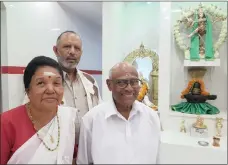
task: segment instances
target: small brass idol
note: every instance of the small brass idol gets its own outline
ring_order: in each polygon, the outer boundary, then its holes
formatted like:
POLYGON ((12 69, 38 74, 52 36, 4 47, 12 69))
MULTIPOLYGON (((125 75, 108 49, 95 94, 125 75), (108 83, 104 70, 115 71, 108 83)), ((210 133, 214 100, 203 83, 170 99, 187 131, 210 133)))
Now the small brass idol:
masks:
POLYGON ((219 141, 220 143, 220 137, 218 137, 214 136, 213 139, 213 144, 211 144, 215 147, 220 147, 219 141))
POLYGON ((197 118, 196 122, 192 124, 191 131, 191 136, 195 136, 203 138, 203 137, 207 137, 208 135, 208 131, 207 127, 204 123, 204 118, 200 116, 197 116, 197 118))
POLYGON ((203 118, 199 116, 198 115, 197 120, 193 125, 193 127, 201 129, 206 129, 207 127, 208 126, 204 125, 204 118, 203 118))
POLYGON ((183 120, 181 121, 180 132, 182 132, 186 133, 185 120, 183 120))
POLYGON ((223 118, 216 118, 216 137, 221 137, 221 129, 222 131, 223 123, 222 125, 223 118))

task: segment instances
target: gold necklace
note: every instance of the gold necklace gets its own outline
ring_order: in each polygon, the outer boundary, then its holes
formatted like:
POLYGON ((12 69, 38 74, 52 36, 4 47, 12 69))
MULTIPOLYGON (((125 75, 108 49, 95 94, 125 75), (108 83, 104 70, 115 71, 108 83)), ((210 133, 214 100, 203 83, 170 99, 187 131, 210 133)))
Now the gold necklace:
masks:
MULTIPOLYGON (((48 149, 50 151, 54 151, 58 148, 60 139, 60 129, 59 120, 58 113, 56 114, 57 118, 58 130, 58 138, 56 147, 52 148, 48 147, 48 146, 43 140, 40 136, 37 129, 35 127, 35 121, 32 116, 31 113, 31 109, 28 103, 27 106, 29 117, 33 124, 33 126, 36 131, 36 133, 38 137, 41 141, 47 150, 48 149)), ((52 138, 50 139, 53 144, 54 140, 52 136, 49 136, 52 138)))

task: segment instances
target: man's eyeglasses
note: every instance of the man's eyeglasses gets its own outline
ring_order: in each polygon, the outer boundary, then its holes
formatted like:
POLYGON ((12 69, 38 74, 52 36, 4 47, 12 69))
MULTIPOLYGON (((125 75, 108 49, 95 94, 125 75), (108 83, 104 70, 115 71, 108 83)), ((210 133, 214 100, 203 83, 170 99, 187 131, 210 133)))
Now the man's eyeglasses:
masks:
POLYGON ((117 85, 117 86, 121 88, 125 88, 129 85, 128 84, 132 85, 130 86, 133 87, 133 88, 141 86, 142 82, 140 79, 112 79, 114 80, 109 80, 111 81, 117 85))

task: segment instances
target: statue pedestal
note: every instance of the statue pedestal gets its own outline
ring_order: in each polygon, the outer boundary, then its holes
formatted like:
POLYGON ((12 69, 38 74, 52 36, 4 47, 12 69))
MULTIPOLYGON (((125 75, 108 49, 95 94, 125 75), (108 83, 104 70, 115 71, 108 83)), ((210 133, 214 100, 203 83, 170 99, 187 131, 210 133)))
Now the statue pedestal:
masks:
POLYGON ((210 66, 212 67, 219 66, 220 66, 220 59, 216 59, 212 61, 207 61, 204 59, 202 59, 198 61, 184 60, 184 65, 185 67, 196 66, 200 66, 198 67, 203 66, 208 66, 206 67, 210 66))
POLYGON ((186 162, 189 164, 227 164, 227 137, 222 137, 220 143, 220 147, 215 147, 211 144, 213 144, 213 136, 209 136, 208 138, 204 138, 192 137, 187 134, 173 131, 174 130, 164 130, 161 135, 161 139, 160 158, 160 164, 186 164, 186 162), (205 141, 209 143, 209 145, 207 146, 202 146, 197 143, 200 141, 205 141), (172 153, 177 150, 177 153, 175 157, 174 157, 172 153))
POLYGON ((206 128, 201 128, 191 127, 190 131, 190 135, 193 137, 206 138, 208 137, 208 129, 206 128))

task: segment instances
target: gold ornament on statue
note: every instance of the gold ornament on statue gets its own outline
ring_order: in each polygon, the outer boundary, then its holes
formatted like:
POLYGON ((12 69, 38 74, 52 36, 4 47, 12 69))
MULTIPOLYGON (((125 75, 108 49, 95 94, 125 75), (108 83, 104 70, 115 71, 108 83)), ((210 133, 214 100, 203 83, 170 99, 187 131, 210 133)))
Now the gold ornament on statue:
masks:
POLYGON ((180 132, 182 132, 186 133, 185 120, 183 120, 181 121, 180 132))
POLYGON ((200 116, 198 116, 196 121, 193 125, 193 127, 201 129, 206 129, 207 127, 208 126, 204 125, 204 118, 203 118, 200 116))
POLYGON ((221 130, 223 126, 222 122, 223 120, 223 118, 216 118, 216 137, 221 137, 221 130))
POLYGON ((193 68, 189 68, 188 71, 189 75, 194 79, 202 79, 204 76, 207 70, 205 69, 207 68, 201 67, 191 67, 193 68))

